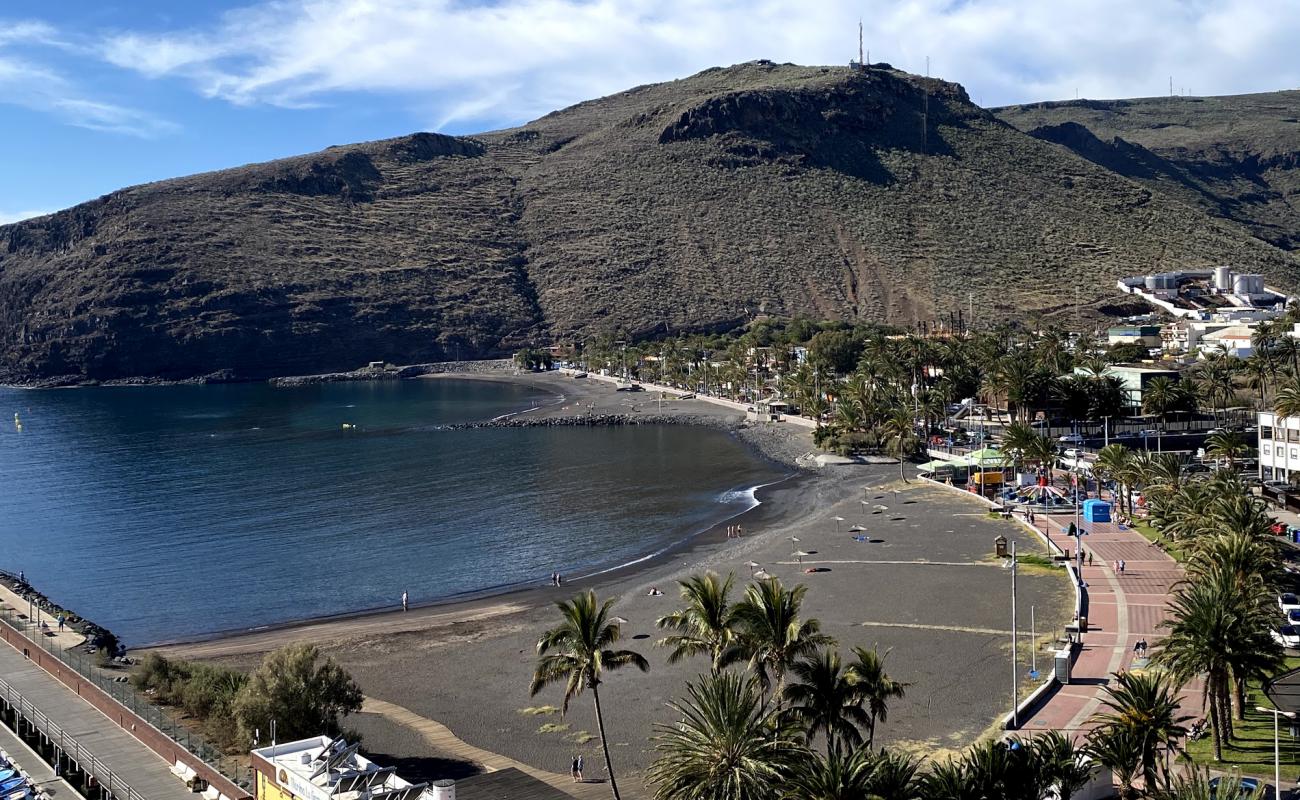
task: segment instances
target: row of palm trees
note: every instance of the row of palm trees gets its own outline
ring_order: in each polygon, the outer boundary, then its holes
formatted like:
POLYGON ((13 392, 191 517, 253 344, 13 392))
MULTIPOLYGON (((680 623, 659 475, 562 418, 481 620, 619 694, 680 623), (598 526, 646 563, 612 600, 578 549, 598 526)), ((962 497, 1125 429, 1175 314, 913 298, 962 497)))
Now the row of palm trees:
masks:
MULTIPOLYGON (((887 720, 890 701, 903 697, 907 685, 886 674, 884 653, 857 646, 846 664, 817 620, 801 616, 806 587, 785 588, 776 578, 751 583, 737 602, 730 600, 735 579, 706 572, 680 581, 681 608, 657 620, 666 635, 655 644, 666 650, 669 663, 703 658, 708 670, 686 684, 684 697, 670 704, 676 719, 654 729, 656 759, 644 775, 658 800, 854 800, 985 800, 989 797, 1038 800, 1050 790, 1067 800, 1091 779, 1090 758, 1113 771, 1124 797, 1195 798, 1196 778, 1174 780, 1165 765, 1186 730, 1177 710, 1178 692, 1190 666, 1181 665, 1169 672, 1118 674, 1094 720, 1096 728, 1081 745, 1058 731, 1035 737, 981 742, 953 760, 925 764, 915 757, 876 748, 877 725, 887 720)), ((590 691, 613 797, 620 798, 608 747, 599 690, 605 672, 631 666, 648 670, 648 660, 633 651, 617 649, 622 625, 610 612, 614 601, 600 602, 590 590, 558 604, 561 622, 541 637, 531 692, 556 683, 564 685, 564 711, 575 696, 590 691)), ((1171 667, 1194 652, 1177 629, 1165 657, 1171 667)), ((1234 665, 1231 677, 1249 674, 1234 665)))

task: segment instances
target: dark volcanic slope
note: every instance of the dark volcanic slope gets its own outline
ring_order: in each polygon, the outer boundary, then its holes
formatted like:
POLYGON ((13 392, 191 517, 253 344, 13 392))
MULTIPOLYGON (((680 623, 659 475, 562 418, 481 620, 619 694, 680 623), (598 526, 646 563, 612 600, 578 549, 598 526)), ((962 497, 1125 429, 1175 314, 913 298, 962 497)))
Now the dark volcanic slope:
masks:
POLYGON ((1300 90, 1225 97, 1183 97, 1104 101, 1086 100, 1014 106, 994 110, 1000 118, 1037 137, 1062 144, 1086 158, 1166 194, 1200 205, 1212 214, 1238 223, 1260 238, 1288 250, 1300 250, 1300 90))
POLYGON ((909 323, 974 303, 980 317, 1069 311, 1078 288, 1088 304, 1109 296, 1114 278, 1150 266, 1166 248, 1165 263, 1249 265, 1283 287, 1300 286, 1300 261, 1229 222, 1211 219, 1195 200, 1156 191, 1054 144, 1029 136, 971 104, 960 86, 879 68, 867 71, 753 63, 637 89, 556 112, 519 129, 462 139, 423 134, 128 189, 55 215, 0 228, 0 375, 16 381, 58 375, 104 378, 135 376, 183 377, 227 369, 242 377, 349 368, 377 358, 402 363, 496 352, 528 342, 625 329, 631 333, 730 326, 759 312, 909 323))

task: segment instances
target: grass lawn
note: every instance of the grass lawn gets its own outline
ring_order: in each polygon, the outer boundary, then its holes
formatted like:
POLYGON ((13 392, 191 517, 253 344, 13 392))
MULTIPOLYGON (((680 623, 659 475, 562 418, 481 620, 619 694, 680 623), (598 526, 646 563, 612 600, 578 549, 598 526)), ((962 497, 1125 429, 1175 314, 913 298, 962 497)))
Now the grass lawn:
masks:
MULTIPOLYGON (((1272 706, 1257 682, 1252 682, 1249 687, 1245 722, 1234 721, 1234 737, 1231 743, 1224 744, 1222 761, 1214 762, 1212 739, 1208 736, 1196 742, 1187 742, 1187 751, 1195 763, 1217 770, 1238 767, 1244 773, 1268 778, 1271 782, 1274 760, 1272 715, 1255 711, 1255 706, 1272 706)), ((1286 720, 1282 720, 1279 738, 1283 785, 1295 780, 1300 771, 1300 740, 1291 738, 1286 720)), ((1286 669, 1300 668, 1300 657, 1289 657, 1286 669)))
MULTIPOLYGON (((1160 539, 1159 535, 1151 525, 1144 520, 1136 520, 1131 527, 1149 541, 1155 542, 1160 539)), ((1182 549, 1174 545, 1166 543, 1165 550, 1170 556, 1180 563, 1186 560, 1185 554, 1182 549)))

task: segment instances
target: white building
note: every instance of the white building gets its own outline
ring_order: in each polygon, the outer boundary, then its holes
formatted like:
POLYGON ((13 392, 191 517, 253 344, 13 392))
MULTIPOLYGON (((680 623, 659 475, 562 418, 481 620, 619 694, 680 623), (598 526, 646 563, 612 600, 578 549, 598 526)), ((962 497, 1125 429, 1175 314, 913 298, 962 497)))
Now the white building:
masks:
POLYGON ((1260 477, 1265 480, 1273 479, 1287 481, 1294 470, 1300 470, 1300 418, 1292 417, 1279 417, 1271 412, 1259 412, 1258 417, 1258 454, 1260 477))
POLYGON ((394 768, 380 766, 358 754, 358 744, 348 744, 344 739, 321 736, 257 749, 251 752, 253 768, 257 774, 256 796, 261 800, 336 800, 342 796, 353 800, 434 800, 443 796, 428 784, 413 784, 397 776, 394 768))

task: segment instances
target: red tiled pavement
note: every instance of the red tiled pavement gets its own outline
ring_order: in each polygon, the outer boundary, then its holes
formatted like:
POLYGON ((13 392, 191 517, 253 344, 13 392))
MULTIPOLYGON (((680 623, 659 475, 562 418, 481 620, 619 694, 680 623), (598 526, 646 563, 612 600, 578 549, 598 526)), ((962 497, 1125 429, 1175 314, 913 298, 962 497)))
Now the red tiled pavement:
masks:
MULTIPOLYGON (((1184 574, 1175 560, 1134 531, 1114 523, 1084 524, 1087 535, 1083 537, 1084 553, 1093 555, 1093 565, 1084 564, 1082 575, 1088 591, 1088 632, 1083 637, 1083 646, 1073 665, 1071 685, 1062 686, 1020 726, 1023 731, 1036 731, 1054 729, 1081 734, 1089 729, 1088 720, 1097 709, 1113 672, 1131 667, 1134 644, 1144 637, 1152 651, 1163 632, 1157 627, 1166 615, 1170 589, 1184 574), (1115 574, 1114 561, 1125 560, 1124 575, 1115 574)), ((1052 539, 1071 551, 1074 541, 1064 534, 1074 516, 1038 517, 1039 528, 1047 525, 1052 539)), ((1198 715, 1200 701, 1190 687, 1183 694, 1184 713, 1198 715)))

